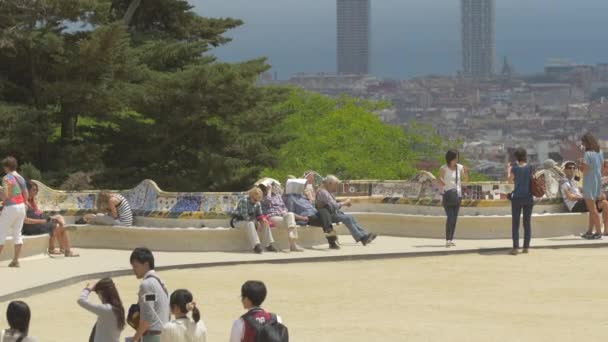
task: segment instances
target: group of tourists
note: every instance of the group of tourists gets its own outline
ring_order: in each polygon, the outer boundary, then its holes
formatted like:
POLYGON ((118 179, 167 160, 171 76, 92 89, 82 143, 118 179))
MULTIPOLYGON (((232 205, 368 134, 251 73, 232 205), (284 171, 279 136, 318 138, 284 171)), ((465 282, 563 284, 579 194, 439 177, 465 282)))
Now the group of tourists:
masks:
MULTIPOLYGON (((0 253, 2 252, 6 238, 11 235, 14 246, 14 256, 8 267, 20 267, 19 259, 23 245, 23 236, 49 235, 48 254, 52 256, 62 255, 66 257, 78 257, 79 255, 71 250, 71 245, 68 233, 65 226, 66 222, 64 217, 60 215, 48 215, 39 207, 37 197, 39 190, 38 185, 30 180, 26 180, 17 172, 18 164, 14 157, 7 157, 1 162, 6 175, 2 179, 2 191, 0 195, 3 201, 3 206, 0 216, 0 253), (59 249, 56 248, 55 242, 59 242, 59 249)), ((97 206, 104 213, 88 214, 83 217, 83 223, 110 225, 131 226, 133 222, 133 213, 127 200, 122 195, 103 191, 99 194, 97 206)))
MULTIPOLYGON (((566 161, 563 165, 563 172, 565 176, 560 182, 560 189, 566 208, 569 212, 589 212, 589 221, 587 231, 581 236, 586 239, 600 239, 602 235, 602 219, 599 214, 602 213, 604 224, 608 223, 608 201, 602 187, 602 174, 608 174, 608 167, 605 163, 598 141, 592 134, 588 133, 581 138, 581 150, 584 156, 576 161, 566 161), (582 189, 578 183, 579 179, 576 175, 577 170, 583 173, 583 184, 582 189)), ((509 254, 516 255, 520 253, 520 240, 519 236, 520 224, 523 215, 523 223, 524 233, 522 253, 529 253, 532 234, 532 224, 531 219, 534 203, 533 189, 534 185, 534 169, 528 163, 527 150, 518 147, 514 152, 513 157, 514 161, 507 164, 506 169, 506 179, 514 185, 513 191, 507 196, 511 202, 512 224, 512 236, 513 244, 509 254)), ((446 247, 455 246, 454 239, 455 229, 462 198, 462 182, 467 182, 469 177, 467 168, 458 163, 459 153, 454 150, 448 150, 445 156, 446 164, 441 167, 439 181, 444 189, 442 202, 447 217, 446 222, 446 247)), ((608 230, 604 229, 603 235, 608 235, 608 230)))
POLYGON ((274 240, 271 227, 282 227, 288 230, 288 241, 292 252, 300 252, 304 250, 298 245, 298 227, 307 225, 318 226, 322 228, 331 249, 340 249, 334 225, 340 223, 345 225, 356 242, 365 246, 371 243, 377 238, 377 234, 371 233, 362 228, 353 216, 343 212, 341 208, 353 206, 351 199, 337 200, 333 194, 336 192, 339 179, 332 175, 327 175, 322 182, 314 197, 304 190, 308 180, 289 179, 287 183, 291 181, 300 182, 302 186, 297 191, 284 194, 281 185, 271 180, 264 184, 260 184, 248 191, 248 195, 238 202, 233 218, 235 227, 245 230, 252 249, 255 253, 272 252, 279 251, 274 245, 274 240))
MULTIPOLYGON (((153 253, 148 248, 137 248, 131 253, 130 262, 135 277, 141 280, 136 304, 134 304, 126 311, 114 281, 110 278, 104 278, 93 284, 87 284, 81 292, 77 301, 78 305, 97 317, 89 338, 89 342, 119 342, 121 334, 128 323, 134 330, 131 342, 207 342, 207 328, 201 318, 200 310, 191 292, 186 289, 178 289, 169 294, 168 288, 155 270, 155 261, 153 253), (99 297, 100 305, 89 301, 90 293, 94 293, 99 297)), ((241 288, 241 303, 246 312, 235 321, 230 332, 230 342, 251 342, 260 341, 261 334, 271 334, 276 338, 271 341, 288 342, 289 338, 288 332, 280 317, 265 310, 261 307, 267 296, 267 288, 262 281, 246 281, 241 288)), ((20 300, 9 303, 6 314, 9 328, 0 332, 0 342, 36 342, 35 338, 29 336, 31 314, 29 306, 20 300)))

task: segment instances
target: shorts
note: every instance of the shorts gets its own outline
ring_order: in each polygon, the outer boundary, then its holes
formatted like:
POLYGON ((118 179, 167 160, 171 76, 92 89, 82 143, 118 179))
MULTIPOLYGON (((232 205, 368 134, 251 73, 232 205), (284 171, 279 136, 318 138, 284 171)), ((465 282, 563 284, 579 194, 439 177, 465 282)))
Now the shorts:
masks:
POLYGON ((0 246, 5 244, 4 243, 6 239, 10 234, 12 236, 14 245, 19 245, 23 244, 22 233, 23 224, 26 216, 25 204, 16 204, 18 205, 5 206, 0 215, 0 246))
POLYGON ((56 220, 52 220, 48 222, 41 224, 25 224, 23 227, 22 234, 26 236, 44 235, 47 234, 52 236, 57 225, 56 220))
MULTIPOLYGON (((586 204, 585 200, 578 200, 570 212, 575 213, 584 213, 589 212, 588 208, 586 204)), ((600 206, 601 201, 597 200, 599 201, 595 201, 596 207, 597 209, 600 214, 603 210, 600 206)))

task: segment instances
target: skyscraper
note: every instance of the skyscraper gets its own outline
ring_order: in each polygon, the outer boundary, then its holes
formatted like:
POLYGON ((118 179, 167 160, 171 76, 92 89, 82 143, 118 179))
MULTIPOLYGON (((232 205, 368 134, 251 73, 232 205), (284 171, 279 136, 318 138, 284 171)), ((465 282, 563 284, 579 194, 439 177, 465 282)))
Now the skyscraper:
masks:
POLYGON ((494 74, 495 62, 495 0, 461 0, 462 30, 462 59, 464 75, 470 77, 478 79, 487 78, 494 74))
POLYGON ((338 73, 343 74, 368 74, 370 62, 370 17, 371 7, 370 0, 337 0, 337 65, 338 73))

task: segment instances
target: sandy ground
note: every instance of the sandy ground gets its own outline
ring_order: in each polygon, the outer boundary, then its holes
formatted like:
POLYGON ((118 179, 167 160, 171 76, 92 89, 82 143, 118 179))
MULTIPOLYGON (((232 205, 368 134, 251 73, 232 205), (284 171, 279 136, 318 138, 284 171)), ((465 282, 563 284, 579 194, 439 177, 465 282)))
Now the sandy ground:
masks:
MULTIPOLYGON (((608 249, 533 250, 531 254, 514 257, 496 253, 375 261, 281 265, 254 265, 165 272, 161 275, 171 288, 189 288, 194 294, 209 330, 209 341, 227 341, 233 319, 242 313, 239 297, 241 282, 250 279, 263 279, 269 287, 269 297, 265 307, 280 314, 290 329, 291 341, 507 341, 604 341, 608 331, 608 271, 604 271, 603 260, 608 258, 608 249)), ((43 342, 86 341, 95 317, 80 309, 75 303, 83 284, 24 299, 33 309, 31 333, 43 342)), ((138 281, 133 277, 116 278, 125 306, 134 302, 138 281)), ((128 327, 124 336, 133 332, 128 327)), ((0 303, 3 312, 7 303, 0 303)), ((5 327, 3 313, 0 323, 5 327)))

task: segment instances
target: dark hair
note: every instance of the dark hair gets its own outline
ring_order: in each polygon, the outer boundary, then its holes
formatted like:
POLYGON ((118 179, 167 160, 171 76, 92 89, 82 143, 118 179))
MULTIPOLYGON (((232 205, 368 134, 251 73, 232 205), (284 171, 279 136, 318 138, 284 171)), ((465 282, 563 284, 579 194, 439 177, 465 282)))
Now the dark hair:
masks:
POLYGON ((591 151, 600 152, 600 147, 598 142, 596 138, 590 133, 586 133, 581 139, 586 151, 591 151))
POLYGON ((12 301, 8 306, 6 315, 7 319, 10 329, 17 331, 22 335, 17 341, 22 341, 28 335, 31 316, 30 308, 25 302, 19 301, 12 301))
POLYGON ((265 284, 260 281, 247 281, 242 285, 241 292, 241 298, 247 298, 251 301, 254 306, 259 306, 263 303, 266 298, 267 294, 267 290, 265 284))
MULTIPOLYGON (((171 294, 170 299, 170 308, 177 307, 183 314, 187 314, 189 311, 188 305, 193 303, 193 296, 191 292, 185 289, 178 289, 171 294)), ((192 317, 195 323, 200 321, 200 312, 198 308, 197 308, 195 304, 192 308, 192 317)))
POLYGON ((18 167, 18 163, 16 159, 14 157, 10 156, 2 160, 2 163, 3 167, 7 168, 11 171, 15 171, 18 167))
POLYGON ((125 310, 117 290, 115 284, 112 279, 108 278, 103 278, 96 284, 94 290, 101 298, 102 304, 110 304, 115 315, 117 321, 117 325, 120 330, 123 330, 125 326, 125 310))
POLYGON ((515 159, 519 162, 527 162, 527 151, 523 148, 520 147, 515 150, 514 155, 515 159))
POLYGON ((457 159, 459 154, 458 151, 454 150, 448 150, 445 155, 446 164, 449 166, 450 162, 451 162, 456 159, 457 159))
POLYGON ((34 188, 38 189, 38 185, 32 181, 31 180, 27 180, 26 183, 27 190, 29 191, 33 188, 36 187, 34 188))
POLYGON ((154 257, 152 253, 149 249, 144 247, 142 247, 134 249, 130 257, 130 262, 136 261, 139 263, 143 264, 148 263, 149 269, 152 270, 155 268, 154 257))

